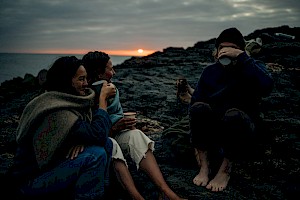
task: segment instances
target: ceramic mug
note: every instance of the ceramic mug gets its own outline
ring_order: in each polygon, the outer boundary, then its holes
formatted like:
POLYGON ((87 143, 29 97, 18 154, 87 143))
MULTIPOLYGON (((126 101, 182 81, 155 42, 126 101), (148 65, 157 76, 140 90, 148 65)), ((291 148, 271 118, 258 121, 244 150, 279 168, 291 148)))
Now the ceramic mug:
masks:
MULTIPOLYGON (((124 118, 136 118, 136 112, 124 112, 123 115, 124 113, 124 118)), ((136 129, 135 126, 132 126, 131 130, 132 129, 136 129)))

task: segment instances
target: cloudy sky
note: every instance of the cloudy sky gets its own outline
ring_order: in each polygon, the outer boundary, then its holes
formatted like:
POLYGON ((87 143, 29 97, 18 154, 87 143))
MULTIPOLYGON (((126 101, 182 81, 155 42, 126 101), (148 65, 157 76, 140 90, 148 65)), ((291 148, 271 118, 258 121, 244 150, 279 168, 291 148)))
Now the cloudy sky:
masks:
POLYGON ((144 49, 146 53, 153 51, 161 51, 167 47, 182 47, 186 48, 192 46, 199 41, 205 41, 218 36, 223 29, 235 26, 241 31, 243 35, 247 35, 257 29, 287 25, 294 27, 300 27, 300 0, 295 0, 0 0, 0 52, 22 52, 45 53, 85 53, 90 50, 101 50, 111 53, 118 53, 123 50, 131 51, 136 53, 139 48, 144 49))

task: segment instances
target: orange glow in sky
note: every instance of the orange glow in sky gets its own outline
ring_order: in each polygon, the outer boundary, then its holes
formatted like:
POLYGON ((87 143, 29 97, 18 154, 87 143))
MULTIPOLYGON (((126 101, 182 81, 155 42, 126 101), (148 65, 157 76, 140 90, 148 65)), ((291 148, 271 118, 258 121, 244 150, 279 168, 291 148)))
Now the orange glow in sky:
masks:
POLYGON ((23 53, 28 53, 47 54, 85 54, 90 51, 102 51, 110 55, 123 56, 146 56, 151 54, 155 52, 154 50, 139 49, 131 50, 111 50, 93 49, 84 49, 76 50, 58 49, 46 49, 44 50, 35 51, 25 52, 20 52, 23 53))
POLYGON ((136 50, 109 50, 105 51, 105 50, 103 51, 111 55, 129 56, 146 56, 155 52, 154 50, 149 50, 140 49, 136 50))

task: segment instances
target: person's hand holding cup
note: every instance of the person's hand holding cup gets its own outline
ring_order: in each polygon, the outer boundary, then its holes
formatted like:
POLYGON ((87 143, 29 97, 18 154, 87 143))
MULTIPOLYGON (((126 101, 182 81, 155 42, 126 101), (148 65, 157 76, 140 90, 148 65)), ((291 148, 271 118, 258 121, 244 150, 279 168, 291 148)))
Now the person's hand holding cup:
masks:
POLYGON ((116 89, 115 85, 111 83, 107 83, 107 81, 104 81, 102 87, 101 94, 103 90, 103 93, 105 93, 106 99, 111 98, 109 97, 114 97, 116 94, 116 89))
POLYGON ((124 113, 124 118, 126 126, 133 130, 134 129, 136 129, 135 125, 136 126, 137 119, 136 116, 136 112, 124 112, 123 115, 124 113))

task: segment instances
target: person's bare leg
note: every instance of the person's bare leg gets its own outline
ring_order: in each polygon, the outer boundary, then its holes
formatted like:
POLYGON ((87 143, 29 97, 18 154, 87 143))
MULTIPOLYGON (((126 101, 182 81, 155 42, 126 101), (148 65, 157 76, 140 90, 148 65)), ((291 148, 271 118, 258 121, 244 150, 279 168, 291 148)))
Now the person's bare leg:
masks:
POLYGON ((118 159, 114 159, 113 161, 114 169, 117 175, 117 177, 122 186, 129 194, 134 200, 144 200, 144 199, 137 189, 135 185, 132 177, 126 165, 123 161, 118 159))
POLYGON ((215 192, 222 191, 226 188, 230 178, 230 175, 232 163, 226 158, 225 157, 218 172, 214 178, 215 179, 212 179, 206 187, 208 189, 215 192))
POLYGON ((200 169, 199 173, 197 174, 193 180, 193 183, 198 186, 206 186, 208 184, 209 178, 208 179, 209 171, 209 164, 207 158, 207 153, 206 151, 202 151, 198 149, 195 149, 195 155, 198 165, 200 169))
POLYGON ((162 174, 155 158, 152 151, 150 150, 149 149, 146 153, 146 157, 141 160, 140 165, 141 170, 145 171, 151 179, 155 184, 161 191, 163 193, 171 200, 181 200, 183 199, 179 197, 167 184, 162 174))

